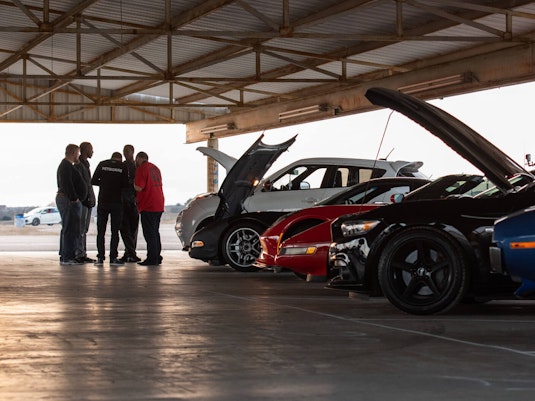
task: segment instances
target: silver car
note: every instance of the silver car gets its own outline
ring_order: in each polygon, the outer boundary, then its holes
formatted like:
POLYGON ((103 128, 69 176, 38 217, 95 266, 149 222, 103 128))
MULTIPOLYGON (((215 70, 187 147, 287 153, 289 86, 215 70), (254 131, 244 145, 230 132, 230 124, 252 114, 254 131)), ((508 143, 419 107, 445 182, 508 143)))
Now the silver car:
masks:
MULTIPOLYGON (((242 212, 267 211, 294 211, 313 206, 322 200, 348 187, 373 178, 405 176, 427 178, 419 169, 424 163, 420 162, 393 161, 328 157, 300 159, 261 180, 241 203, 242 212)), ((212 221, 221 199, 217 193, 205 193, 196 196, 186 204, 184 209, 180 211, 176 219, 175 230, 182 244, 182 249, 187 252, 190 248, 190 241, 193 233, 212 221)), ((198 148, 202 153, 210 156, 223 165, 228 172, 237 160, 217 150, 206 148, 198 148)), ((251 157, 246 152, 242 157, 251 157)))

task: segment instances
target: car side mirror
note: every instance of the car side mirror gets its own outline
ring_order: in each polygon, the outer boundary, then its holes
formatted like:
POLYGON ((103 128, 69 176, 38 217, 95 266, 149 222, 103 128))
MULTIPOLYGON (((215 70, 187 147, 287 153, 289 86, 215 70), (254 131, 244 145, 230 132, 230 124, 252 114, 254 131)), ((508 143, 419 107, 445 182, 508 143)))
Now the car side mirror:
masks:
POLYGON ((404 199, 405 195, 401 193, 397 193, 392 195, 391 194, 390 201, 391 199, 391 203, 401 203, 404 199))

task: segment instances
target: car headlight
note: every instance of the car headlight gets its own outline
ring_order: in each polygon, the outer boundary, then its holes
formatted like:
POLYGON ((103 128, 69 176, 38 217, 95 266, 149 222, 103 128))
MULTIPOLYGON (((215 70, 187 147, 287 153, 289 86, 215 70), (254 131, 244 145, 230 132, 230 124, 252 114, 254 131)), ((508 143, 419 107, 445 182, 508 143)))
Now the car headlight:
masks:
POLYGON ((282 248, 280 251, 280 255, 312 255, 316 253, 317 247, 313 246, 308 246, 310 247, 302 247, 282 248))
POLYGON ((377 226, 381 222, 378 220, 360 220, 358 221, 348 221, 341 224, 340 229, 343 236, 346 237, 360 236, 368 232, 377 226))

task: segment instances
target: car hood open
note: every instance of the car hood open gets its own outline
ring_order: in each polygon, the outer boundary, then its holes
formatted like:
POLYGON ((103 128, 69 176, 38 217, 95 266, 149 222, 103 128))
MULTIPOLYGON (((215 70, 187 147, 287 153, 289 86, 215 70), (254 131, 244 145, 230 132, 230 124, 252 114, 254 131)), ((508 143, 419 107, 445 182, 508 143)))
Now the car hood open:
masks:
POLYGON ((441 140, 447 145, 485 174, 487 178, 502 190, 510 190, 513 186, 507 179, 516 174, 532 175, 530 173, 495 146, 461 121, 442 110, 424 101, 391 89, 381 88, 371 88, 366 92, 366 96, 372 104, 392 109, 401 113, 425 128, 441 140))
POLYGON ((227 173, 228 173, 235 163, 236 163, 237 159, 217 149, 208 147, 197 147, 196 149, 204 155, 212 158, 224 167, 227 173))
POLYGON ((296 140, 296 136, 283 143, 275 145, 269 145, 262 142, 263 134, 257 140, 234 164, 224 180, 218 193, 220 200, 218 208, 215 215, 215 220, 221 219, 241 214, 243 201, 251 194, 255 186, 262 178, 267 171, 283 152, 287 150, 296 140))

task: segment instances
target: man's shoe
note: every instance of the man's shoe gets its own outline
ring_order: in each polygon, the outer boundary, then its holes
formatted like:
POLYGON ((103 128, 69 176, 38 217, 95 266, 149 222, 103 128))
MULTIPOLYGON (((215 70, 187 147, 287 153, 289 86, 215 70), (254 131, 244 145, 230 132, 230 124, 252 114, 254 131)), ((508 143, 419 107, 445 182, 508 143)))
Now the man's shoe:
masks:
POLYGON ((69 266, 83 265, 83 262, 79 262, 78 260, 74 259, 70 260, 61 262, 62 265, 69 266))
POLYGON ((95 266, 102 266, 104 261, 104 259, 103 258, 99 258, 97 257, 96 261, 94 263, 95 266))
POLYGON ((119 259, 115 258, 110 260, 110 265, 113 266, 122 266, 126 263, 125 262, 119 259))
POLYGON ((133 256, 123 256, 123 257, 118 260, 120 260, 126 263, 135 263, 141 261, 141 259, 136 256, 132 257, 133 256))
POLYGON ((158 266, 160 263, 148 261, 149 260, 143 260, 145 261, 137 262, 138 265, 145 266, 158 266))
POLYGON ((86 256, 83 258, 83 262, 86 263, 93 263, 97 260, 88 257, 86 256))

